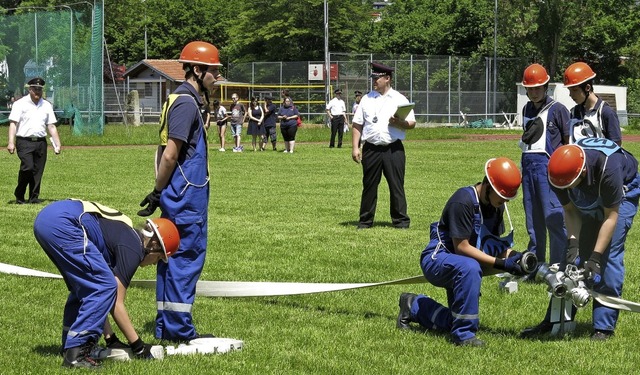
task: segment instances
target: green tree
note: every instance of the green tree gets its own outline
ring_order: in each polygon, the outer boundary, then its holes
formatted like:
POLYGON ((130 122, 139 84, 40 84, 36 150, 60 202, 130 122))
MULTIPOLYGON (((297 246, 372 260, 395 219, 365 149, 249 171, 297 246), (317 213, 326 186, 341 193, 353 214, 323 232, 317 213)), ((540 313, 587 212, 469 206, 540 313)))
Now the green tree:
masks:
MULTIPOLYGON (((233 4, 238 10, 227 23, 231 37, 223 51, 236 62, 264 61, 287 61, 324 60, 324 0, 300 0, 296 1, 280 0, 262 0, 233 4)), ((329 14, 329 47, 330 51, 350 52, 357 48, 357 41, 353 28, 358 29, 357 25, 369 22, 371 9, 360 0, 347 0, 339 1, 333 0, 328 2, 329 14)))
POLYGON ((105 7, 106 20, 105 27, 105 38, 110 50, 111 58, 116 61, 130 66, 145 58, 145 28, 147 35, 147 59, 165 59, 178 58, 182 47, 189 42, 195 40, 204 40, 212 43, 219 48, 223 46, 228 38, 224 25, 233 9, 227 3, 204 0, 177 1, 163 0, 123 0, 119 1, 107 1, 105 7))

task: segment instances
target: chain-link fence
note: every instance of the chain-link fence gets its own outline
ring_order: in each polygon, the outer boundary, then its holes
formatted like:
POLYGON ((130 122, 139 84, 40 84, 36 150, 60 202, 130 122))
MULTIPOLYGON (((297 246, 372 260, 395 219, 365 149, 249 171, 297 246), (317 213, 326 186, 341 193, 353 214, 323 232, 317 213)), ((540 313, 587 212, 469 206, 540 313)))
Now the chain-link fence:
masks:
POLYGON ((104 11, 103 0, 96 0, 92 2, 81 2, 47 8, 35 7, 26 7, 10 10, 5 14, 0 14, 0 88, 3 92, 0 96, 0 107, 6 107, 12 97, 16 99, 26 94, 25 83, 30 79, 37 76, 43 77, 46 82, 45 89, 45 98, 53 103, 57 116, 62 120, 72 121, 74 126, 74 134, 103 134, 103 25, 104 11))
MULTIPOLYGON (((392 86, 404 94, 411 101, 416 103, 415 112, 419 123, 460 123, 467 119, 471 121, 483 119, 501 123, 507 117, 517 113, 517 92, 516 83, 521 79, 521 75, 526 63, 525 59, 485 58, 471 58, 447 56, 415 56, 395 57, 355 54, 339 54, 331 53, 330 58, 330 84, 332 88, 340 88, 345 93, 343 96, 349 109, 354 99, 353 91, 367 92, 371 90, 370 63, 376 61, 395 68, 392 86)), ((307 62, 261 62, 229 64, 227 78, 232 81, 258 85, 272 84, 284 86, 319 83, 324 81, 310 80, 312 67, 322 66, 323 62, 311 61, 307 62)), ((310 115, 323 115, 324 107, 321 103, 327 100, 326 93, 313 92, 297 89, 291 94, 295 101, 303 105, 301 110, 310 115)))

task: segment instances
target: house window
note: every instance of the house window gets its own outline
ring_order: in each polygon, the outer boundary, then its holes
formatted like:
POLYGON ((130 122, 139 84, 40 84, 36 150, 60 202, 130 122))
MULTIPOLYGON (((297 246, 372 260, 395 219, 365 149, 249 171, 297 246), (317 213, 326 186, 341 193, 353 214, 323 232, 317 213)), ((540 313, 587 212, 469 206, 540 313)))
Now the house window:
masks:
POLYGON ((144 86, 144 97, 153 97, 153 88, 152 83, 145 83, 144 86))

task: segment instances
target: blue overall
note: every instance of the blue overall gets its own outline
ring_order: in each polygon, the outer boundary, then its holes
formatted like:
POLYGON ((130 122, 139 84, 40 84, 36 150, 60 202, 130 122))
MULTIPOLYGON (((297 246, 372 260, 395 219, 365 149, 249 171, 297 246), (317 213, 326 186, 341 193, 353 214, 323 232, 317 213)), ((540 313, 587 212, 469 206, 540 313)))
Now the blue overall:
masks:
POLYGON ((162 217, 167 218, 175 223, 180 234, 180 245, 178 251, 170 257, 168 263, 159 262, 157 268, 156 298, 157 302, 156 330, 155 335, 158 339, 174 340, 184 340, 193 339, 197 334, 192 321, 192 309, 195 298, 196 285, 205 263, 207 240, 209 189, 209 180, 206 139, 201 116, 198 116, 200 129, 197 144, 193 153, 178 163, 167 186, 162 190, 160 204, 162 211, 162 217))
POLYGON ((49 204, 38 213, 34 223, 35 238, 58 269, 65 281, 69 294, 64 310, 63 323, 62 345, 64 349, 81 346, 89 342, 97 343, 102 333, 106 319, 116 300, 117 284, 114 274, 108 264, 109 253, 106 247, 97 218, 92 214, 84 214, 82 201, 64 200, 49 204))
POLYGON ((568 116, 568 111, 560 104, 547 97, 545 106, 535 115, 535 107, 529 103, 523 110, 523 128, 526 132, 531 127, 538 127, 542 129, 540 139, 532 139, 529 144, 521 140, 521 147, 523 152, 521 161, 523 201, 527 229, 529 237, 528 250, 535 253, 539 263, 546 263, 547 231, 549 240, 549 264, 560 263, 563 259, 567 239, 562 206, 548 181, 548 165, 549 157, 562 141, 560 125, 556 123, 562 120, 563 110, 568 116))
MULTIPOLYGON (((602 281, 595 285, 593 289, 598 292, 609 296, 620 297, 622 293, 625 270, 624 263, 624 256, 626 236, 632 225, 634 217, 637 213, 640 194, 640 176, 636 173, 635 177, 625 185, 623 198, 619 205, 618 217, 611 241, 604 253, 601 260, 602 281)), ((589 254, 581 254, 582 262, 588 260, 603 221, 604 213, 601 196, 585 195, 579 188, 569 189, 569 197, 581 214, 583 226, 580 233, 581 241, 580 240, 581 250, 589 251, 589 254), (590 234, 589 239, 593 241, 587 249, 582 249, 583 242, 582 237, 590 234)), ((602 305, 594 300, 592 319, 594 330, 614 331, 620 311, 602 305)), ((604 154, 609 158, 614 153, 623 151, 614 142, 607 139, 599 139, 595 141, 584 139, 576 143, 586 150, 596 150, 604 154)))
MULTIPOLYGON (((454 342, 460 342, 473 338, 478 329, 479 321, 479 302, 481 285, 482 271, 480 264, 475 259, 454 253, 452 240, 447 232, 439 228, 438 222, 433 222, 430 229, 430 241, 421 256, 421 267, 425 277, 431 284, 447 289, 448 308, 429 297, 421 294, 414 301, 411 307, 411 313, 412 319, 428 329, 433 329, 449 331, 454 342)), ((468 240, 482 251, 493 256, 498 256, 513 245, 513 229, 507 237, 501 238, 489 232, 488 227, 494 227, 489 223, 485 223, 482 216, 478 198, 474 187, 465 188, 474 199, 474 216, 473 220, 475 235, 468 240)))

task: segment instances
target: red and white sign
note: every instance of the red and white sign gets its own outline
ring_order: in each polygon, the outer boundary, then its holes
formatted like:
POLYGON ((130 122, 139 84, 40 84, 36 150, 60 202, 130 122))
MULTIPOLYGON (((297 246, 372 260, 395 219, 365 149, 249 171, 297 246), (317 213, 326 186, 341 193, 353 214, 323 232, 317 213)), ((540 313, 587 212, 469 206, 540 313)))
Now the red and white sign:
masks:
MULTIPOLYGON (((309 64, 308 69, 308 81, 323 81, 325 78, 324 64, 309 64)), ((330 64, 330 80, 338 80, 338 64, 330 64)))

